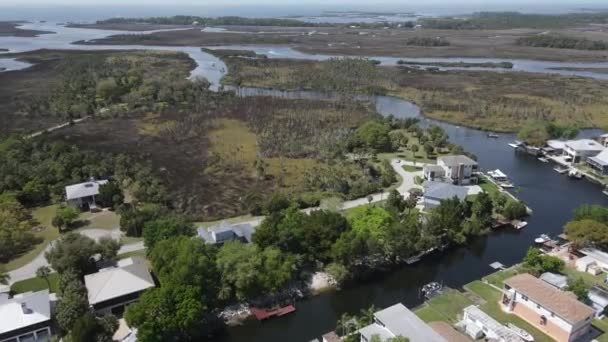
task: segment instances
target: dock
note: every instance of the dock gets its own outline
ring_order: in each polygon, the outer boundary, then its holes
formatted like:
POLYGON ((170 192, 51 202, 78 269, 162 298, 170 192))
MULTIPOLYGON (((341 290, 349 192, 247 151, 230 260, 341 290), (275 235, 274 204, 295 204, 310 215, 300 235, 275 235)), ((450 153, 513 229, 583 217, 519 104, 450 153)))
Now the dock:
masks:
POLYGON ((262 321, 274 317, 279 317, 296 311, 295 305, 289 305, 273 310, 266 309, 254 307, 251 307, 250 310, 255 317, 260 321, 262 321))
POLYGON ((506 268, 506 266, 501 263, 497 261, 492 263, 491 262, 490 267, 491 267, 496 270, 505 270, 506 268))

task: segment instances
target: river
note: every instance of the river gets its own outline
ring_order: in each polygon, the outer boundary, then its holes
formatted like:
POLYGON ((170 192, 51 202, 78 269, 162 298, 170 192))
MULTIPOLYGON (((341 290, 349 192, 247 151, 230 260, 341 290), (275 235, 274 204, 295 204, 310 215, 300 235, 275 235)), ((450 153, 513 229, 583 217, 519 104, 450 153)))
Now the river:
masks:
MULTIPOLYGON (((516 138, 510 134, 503 134, 497 139, 488 139, 485 132, 444 123, 421 117, 420 110, 415 105, 400 99, 383 96, 375 96, 377 111, 384 115, 392 114, 398 117, 420 117, 423 125, 436 124, 444 128, 450 137, 450 141, 477 155, 481 169, 500 169, 506 173, 517 187, 516 195, 530 206, 534 212, 529 219, 529 225, 521 231, 505 230, 495 232, 472 241, 468 246, 450 250, 441 255, 430 256, 413 265, 403 266, 392 272, 341 291, 332 292, 297 302, 297 313, 262 323, 251 320, 238 327, 231 328, 219 340, 229 342, 308 341, 335 328, 336 322, 344 312, 354 313, 373 304, 377 307, 385 307, 401 301, 410 308, 422 303, 417 290, 424 284, 434 280, 455 288, 493 272, 489 264, 497 260, 507 265, 519 262, 535 237, 544 232, 554 236, 560 233, 564 224, 572 217, 572 210, 584 203, 608 205, 608 197, 604 196, 598 186, 586 181, 574 181, 553 171, 551 164, 542 163, 532 157, 516 153, 507 144, 516 138)), ((207 76, 217 85, 226 68, 220 60, 193 47, 73 46, 70 41, 85 39, 95 39, 108 35, 107 31, 60 28, 72 36, 66 38, 61 35, 44 35, 38 38, 0 37, 0 48, 8 48, 12 51, 27 51, 42 48, 91 49, 157 49, 188 52, 199 64, 192 77, 207 76)), ((238 90, 242 96, 265 95, 296 98, 325 99, 331 95, 308 92, 286 92, 247 88, 238 90)), ((584 130, 580 136, 588 137, 600 134, 600 130, 584 130)))

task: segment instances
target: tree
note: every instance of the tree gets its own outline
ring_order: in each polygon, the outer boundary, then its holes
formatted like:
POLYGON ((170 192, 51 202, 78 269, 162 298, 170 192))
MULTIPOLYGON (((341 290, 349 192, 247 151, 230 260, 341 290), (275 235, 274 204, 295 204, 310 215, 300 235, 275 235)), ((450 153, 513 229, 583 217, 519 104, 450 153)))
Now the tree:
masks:
POLYGON ((100 252, 99 247, 93 239, 77 233, 69 233, 61 237, 52 245, 51 249, 45 253, 45 257, 54 270, 61 274, 68 270, 72 270, 80 275, 84 274, 95 269, 94 263, 91 259, 92 256, 100 252))
POLYGON ((396 182, 397 182, 397 174, 388 160, 384 160, 382 163, 381 183, 383 187, 387 187, 396 182))
POLYGON ((350 225, 344 216, 339 213, 325 210, 314 210, 304 217, 298 234, 301 240, 301 253, 305 261, 311 264, 316 261, 327 262, 331 260, 331 249, 336 240, 345 232, 351 229, 350 225))
POLYGON ((578 221, 586 219, 593 220, 604 224, 608 224, 608 208, 600 205, 592 205, 584 204, 575 210, 573 220, 578 221))
POLYGON ((116 240, 111 237, 102 237, 98 240, 99 252, 103 259, 110 260, 115 259, 121 247, 120 241, 116 240))
POLYGON ((543 273, 547 272, 558 273, 562 271, 565 265, 564 261, 554 256, 542 255, 540 251, 536 248, 530 247, 528 250, 526 255, 523 260, 523 264, 526 269, 532 274, 537 276, 543 273))
POLYGON ((86 312, 83 316, 79 317, 74 323, 70 335, 70 342, 112 342, 114 333, 118 328, 119 325, 117 319, 112 315, 106 315, 100 318, 96 317, 92 312, 86 312))
POLYGON ((327 265, 325 269, 325 272, 331 276, 338 284, 341 284, 348 280, 350 276, 350 273, 348 269, 343 265, 339 263, 334 262, 327 265))
POLYGON ((426 232, 438 238, 446 240, 443 242, 454 242, 458 244, 463 244, 467 238, 463 231, 463 225, 465 217, 463 205, 457 197, 441 201, 439 206, 431 210, 427 217, 426 232))
POLYGON ((535 146, 543 146, 547 140, 551 138, 546 129, 546 126, 542 123, 538 122, 536 123, 530 123, 523 125, 518 134, 518 138, 528 144, 535 146))
POLYGON ((395 189, 389 193, 389 194, 385 207, 388 210, 396 213, 400 213, 404 211, 407 205, 406 201, 403 198, 399 192, 395 189))
POLYGON ((434 152, 434 147, 432 143, 430 142, 425 142, 423 146, 425 151, 428 157, 430 155, 434 152))
POLYGON ((141 237, 143 233, 144 226, 147 222, 152 221, 166 214, 166 209, 156 204, 145 204, 139 207, 135 207, 128 204, 124 204, 119 207, 118 212, 120 216, 120 229, 125 232, 127 236, 141 237))
POLYGON ((416 144, 412 144, 410 147, 411 150, 415 159, 416 155, 416 154, 419 150, 419 146, 416 144))
POLYGON ((86 290, 84 286, 81 282, 78 273, 72 270, 66 270, 62 273, 60 273, 59 288, 60 292, 56 310, 55 319, 64 332, 70 331, 78 319, 88 312, 89 308, 87 298, 86 290))
POLYGON ((588 300, 588 287, 583 278, 579 276, 576 280, 570 279, 568 279, 568 291, 570 291, 574 293, 580 301, 585 302, 588 300))
POLYGON ((477 218, 487 225, 491 222, 494 206, 492 200, 488 194, 483 192, 476 196, 471 207, 471 211, 473 216, 477 218))
POLYGON ((50 195, 48 186, 38 178, 36 178, 27 182, 23 187, 19 195, 19 201, 24 204, 30 206, 42 204, 46 203, 50 199, 50 195))
POLYGON ((0 284, 4 285, 8 285, 8 284, 10 280, 10 275, 2 268, 0 268, 0 284))
POLYGON ((525 205, 520 201, 515 200, 511 200, 506 203, 506 204, 503 210, 503 214, 507 219, 511 220, 516 219, 520 219, 526 216, 527 214, 527 209, 525 205))
POLYGON ((56 210, 56 213, 52 220, 52 225, 59 229, 60 231, 71 228, 76 220, 79 216, 79 212, 74 208, 70 206, 65 207, 61 207, 56 210))
POLYGON ((179 236, 193 236, 195 233, 195 228, 186 218, 178 215, 169 215, 171 216, 162 217, 146 223, 145 222, 143 234, 144 242, 149 252, 153 249, 155 244, 160 241, 179 236))
POLYGON ((102 184, 99 188, 99 193, 96 198, 104 208, 105 207, 115 208, 120 205, 124 202, 124 196, 117 182, 113 181, 109 181, 108 183, 102 184))
POLYGON ((369 121, 358 127, 355 133, 356 137, 364 143, 368 147, 372 149, 377 152, 383 152, 390 151, 392 148, 391 140, 389 135, 390 131, 390 127, 383 122, 379 120, 373 120, 369 121))
POLYGON ((307 215, 292 207, 272 214, 266 217, 262 222, 253 235, 253 242, 263 249, 267 247, 276 247, 285 252, 296 254, 300 254, 303 252, 302 241, 302 227, 307 215))
POLYGON ((181 236, 158 242, 150 253, 149 258, 153 268, 160 281, 162 286, 170 286, 185 285, 194 287, 199 289, 203 298, 201 299, 204 304, 209 305, 216 301, 219 284, 219 272, 216 266, 216 259, 217 247, 206 244, 200 239, 181 236))
POLYGON ((138 340, 149 342, 180 341, 195 341, 206 340, 211 334, 211 325, 209 319, 209 310, 200 300, 201 296, 200 289, 192 286, 176 285, 150 289, 144 292, 137 302, 128 306, 124 316, 129 326, 138 329, 138 340))
POLYGON ((273 213, 279 212, 290 207, 291 203, 289 199, 285 194, 281 193, 274 193, 265 205, 264 208, 264 212, 267 216, 273 213))
POLYGON ((0 263, 5 263, 17 256, 31 249, 39 240, 32 233, 33 222, 28 211, 17 201, 16 196, 4 192, 0 197, 0 263))
POLYGON ((569 239, 576 247, 580 248, 590 246, 598 247, 603 249, 608 247, 608 225, 589 219, 585 219, 577 221, 572 221, 566 224, 565 228, 565 232, 569 239))
POLYGON ((51 269, 47 266, 40 266, 36 271, 36 277, 44 279, 46 282, 49 290, 51 289, 51 285, 49 280, 49 276, 51 272, 51 269))

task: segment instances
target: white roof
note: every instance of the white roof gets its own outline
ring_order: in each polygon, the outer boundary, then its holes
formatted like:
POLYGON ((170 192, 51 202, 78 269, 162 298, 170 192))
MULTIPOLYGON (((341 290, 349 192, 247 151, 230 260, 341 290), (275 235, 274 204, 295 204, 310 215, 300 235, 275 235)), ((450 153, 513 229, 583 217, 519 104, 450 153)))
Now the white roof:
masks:
POLYGON ((608 149, 605 149, 601 152, 600 152, 597 156, 589 158, 597 162, 598 164, 603 165, 608 165, 608 149))
POLYGON ((547 143, 548 146, 557 150, 562 150, 565 148, 565 144, 569 141, 557 140, 548 140, 547 143))
POLYGON ((577 151, 601 151, 605 149, 605 147, 601 145, 601 144, 594 140, 588 139, 580 139, 578 140, 574 140, 568 141, 564 144, 570 148, 577 151))
POLYGON ((588 297, 591 302, 603 307, 604 307, 608 306, 608 291, 604 288, 597 286, 592 286, 588 291, 588 297))
POLYGON ((8 333, 12 331, 48 321, 51 319, 51 313, 49 295, 49 290, 25 293, 20 295, 17 295, 11 299, 0 299, 0 334, 8 333))
POLYGON ((594 248, 585 248, 580 250, 581 253, 586 255, 586 256, 591 258, 596 261, 605 265, 608 265, 608 253, 606 253, 594 248))
POLYGON ((88 293, 88 300, 90 305, 94 305, 100 303, 116 298, 141 291, 155 286, 154 282, 143 259, 136 257, 121 260, 117 267, 113 267, 102 269, 99 272, 91 274, 85 276, 85 283, 88 293))
POLYGON ((66 195, 67 200, 75 199, 97 195, 99 194, 99 186, 108 183, 108 180, 99 180, 95 181, 92 181, 71 185, 65 187, 66 195))
POLYGON ((488 170, 488 175, 489 175, 494 178, 508 178, 506 177, 508 176, 499 169, 495 169, 497 170, 489 171, 488 170))
POLYGON ((407 337, 412 342, 447 342, 443 337, 436 332, 417 316, 401 303, 399 303, 380 311, 379 311, 374 314, 375 318, 388 330, 395 336, 407 337))
POLYGON ((382 326, 375 323, 369 325, 362 328, 357 331, 369 341, 375 335, 379 337, 382 342, 383 342, 395 337, 389 330, 382 326))
POLYGON ((513 331, 502 324, 493 319, 493 318, 477 307, 472 304, 464 309, 465 315, 470 319, 477 322, 487 329, 491 331, 495 334, 501 337, 502 340, 506 342, 522 342, 521 338, 513 331))
POLYGON ((562 275, 549 272, 544 272, 539 278, 547 283, 560 289, 562 289, 568 286, 568 281, 567 277, 562 275))
POLYGON ((449 156, 444 156, 437 158, 438 162, 441 162, 448 166, 457 166, 461 164, 468 165, 477 165, 477 162, 473 160, 467 156, 463 155, 447 155, 449 156))

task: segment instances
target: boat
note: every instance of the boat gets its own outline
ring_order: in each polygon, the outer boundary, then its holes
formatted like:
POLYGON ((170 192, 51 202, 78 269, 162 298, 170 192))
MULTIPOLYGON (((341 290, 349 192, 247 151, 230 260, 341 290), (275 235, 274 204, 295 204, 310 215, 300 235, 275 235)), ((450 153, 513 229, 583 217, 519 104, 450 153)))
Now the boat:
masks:
POLYGON ((250 308, 251 313, 260 321, 262 321, 274 317, 279 317, 296 311, 295 306, 290 304, 286 306, 275 309, 269 309, 253 307, 250 308))
POLYGON ((583 178, 583 174, 579 171, 576 169, 573 168, 568 171, 568 177, 575 179, 581 179, 583 178))
POLYGON ((548 163, 550 161, 546 158, 544 157, 541 157, 537 158, 538 160, 544 163, 548 163))
POLYGON ((502 172, 501 170, 497 169, 496 170, 490 171, 487 172, 488 176, 490 176, 495 182, 498 185, 502 188, 512 188, 515 186, 510 182, 509 181, 507 175, 502 172))
POLYGON ((557 166, 553 169, 557 172, 561 174, 564 174, 569 171, 569 168, 561 166, 557 166))
POLYGON ((514 143, 509 143, 508 145, 513 148, 515 149, 519 147, 521 145, 514 143))
POLYGON ((437 282, 432 282, 423 286, 421 291, 425 298, 429 299, 441 293, 443 288, 441 284, 437 282))
POLYGON ((534 337, 529 333, 526 330, 522 329, 511 323, 507 323, 507 327, 514 332, 524 340, 527 341, 532 342, 534 341, 534 337))
POLYGON ((489 138, 493 138, 495 139, 501 137, 497 134, 493 133, 488 133, 487 136, 489 138))
POLYGON ((533 241, 538 244, 543 244, 551 240, 551 238, 546 234, 542 234, 533 241))
POLYGON ((522 229, 528 225, 528 222, 524 221, 517 221, 519 222, 515 222, 514 227, 517 229, 522 229))

